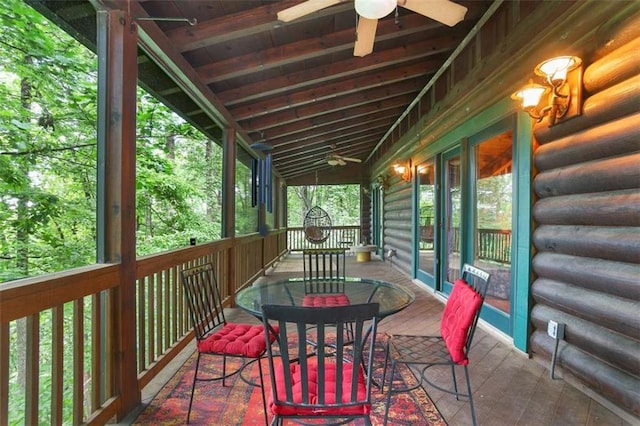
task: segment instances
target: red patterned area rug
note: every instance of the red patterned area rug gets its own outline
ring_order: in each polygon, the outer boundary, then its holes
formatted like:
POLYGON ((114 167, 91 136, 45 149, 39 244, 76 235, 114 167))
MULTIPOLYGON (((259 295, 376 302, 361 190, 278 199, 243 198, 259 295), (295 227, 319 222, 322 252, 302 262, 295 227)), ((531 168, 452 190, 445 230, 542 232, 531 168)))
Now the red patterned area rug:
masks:
MULTIPOLYGON (((226 380, 225 388, 220 381, 210 382, 197 382, 191 415, 191 424, 231 426, 264 425, 264 411, 259 387, 249 385, 236 375, 226 380)), ((193 354, 136 419, 133 425, 178 425, 185 424, 193 376, 195 369, 196 354, 193 354)), ((421 387, 413 391, 392 395, 388 425, 429 425, 442 426, 447 424, 427 394, 421 387)), ((373 406, 371 418, 374 425, 382 425, 387 396, 374 387, 372 391, 373 406)), ((374 380, 381 381, 384 363, 384 344, 386 336, 380 335, 376 343, 374 380)), ((415 384, 416 379, 408 368, 400 366, 394 379, 394 388, 415 384)), ((219 368, 217 357, 202 357, 200 370, 205 374, 219 368)), ((241 373, 250 383, 259 383, 258 366, 254 363, 241 373)), ((267 361, 263 360, 264 378, 268 397, 270 389, 267 361)), ((228 362, 227 368, 235 367, 229 362, 236 362, 232 360, 228 362)))

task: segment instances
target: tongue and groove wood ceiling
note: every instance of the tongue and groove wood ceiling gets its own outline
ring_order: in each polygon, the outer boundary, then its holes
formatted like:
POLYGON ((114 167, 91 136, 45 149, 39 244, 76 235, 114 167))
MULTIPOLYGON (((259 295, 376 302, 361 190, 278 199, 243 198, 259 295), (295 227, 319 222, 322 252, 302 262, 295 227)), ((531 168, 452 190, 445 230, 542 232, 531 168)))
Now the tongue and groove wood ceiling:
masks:
POLYGON ((353 57, 357 18, 353 0, 347 0, 287 23, 278 20, 277 13, 303 1, 299 0, 213 0, 67 1, 28 0, 35 7, 48 10, 91 41, 95 28, 90 11, 96 5, 127 10, 136 17, 198 19, 195 26, 186 22, 158 21, 138 21, 139 28, 151 37, 170 59, 177 59, 185 74, 200 80, 197 86, 208 88, 215 109, 222 111, 216 120, 175 85, 171 79, 159 76, 157 65, 141 50, 139 77, 141 84, 210 136, 220 140, 220 125, 235 128, 246 146, 259 141, 271 145, 274 168, 285 180, 294 180, 318 172, 333 174, 340 181, 358 180, 363 167, 383 154, 383 137, 472 28, 489 6, 490 1, 455 1, 468 9, 463 21, 451 27, 401 7, 378 22, 373 53, 363 57, 353 57), (345 166, 328 164, 326 160, 332 153, 364 161, 346 162, 345 166))

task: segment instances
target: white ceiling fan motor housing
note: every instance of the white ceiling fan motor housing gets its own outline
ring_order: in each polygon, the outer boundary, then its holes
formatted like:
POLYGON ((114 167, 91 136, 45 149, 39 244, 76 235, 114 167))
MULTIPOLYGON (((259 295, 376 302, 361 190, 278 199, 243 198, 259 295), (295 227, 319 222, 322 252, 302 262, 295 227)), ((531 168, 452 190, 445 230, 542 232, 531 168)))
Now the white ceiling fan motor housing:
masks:
POLYGON ((390 14, 397 6, 397 0, 355 0, 355 9, 359 16, 369 19, 380 19, 390 14))

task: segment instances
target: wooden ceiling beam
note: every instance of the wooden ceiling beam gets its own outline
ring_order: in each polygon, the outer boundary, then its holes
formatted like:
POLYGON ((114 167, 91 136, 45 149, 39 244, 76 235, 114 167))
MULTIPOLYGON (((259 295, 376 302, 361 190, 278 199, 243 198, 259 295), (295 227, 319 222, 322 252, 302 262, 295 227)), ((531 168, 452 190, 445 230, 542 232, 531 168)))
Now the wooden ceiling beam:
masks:
MULTIPOLYGON (((328 55, 346 50, 352 51, 356 36, 354 28, 351 28, 317 37, 306 39, 264 50, 261 55, 257 55, 253 52, 202 66, 195 70, 207 81, 213 83, 257 73, 261 73, 268 70, 297 62, 316 58, 320 55, 328 55)), ((402 17, 402 25, 396 25, 393 19, 384 19, 379 23, 376 35, 377 42, 395 38, 405 37, 411 34, 439 28, 440 24, 416 13, 402 17)))
POLYGON ((335 131, 317 134, 312 137, 293 140, 286 143, 278 143, 270 140, 275 150, 279 155, 289 149, 317 142, 324 143, 335 138, 346 137, 375 129, 384 128, 389 128, 389 119, 385 118, 384 120, 368 121, 364 122, 360 121, 355 122, 355 121, 350 122, 352 126, 348 128, 336 129, 335 131))
POLYGON ((325 137, 335 132, 343 132, 356 127, 369 125, 369 123, 386 122, 388 127, 389 122, 395 120, 402 111, 399 109, 393 109, 362 116, 358 119, 344 120, 340 122, 315 127, 312 129, 278 138, 266 138, 267 141, 275 146, 282 146, 300 141, 311 139, 317 137, 325 137))
POLYGON ((392 66, 397 66, 431 56, 449 52, 462 40, 463 35, 456 33, 455 35, 439 37, 412 44, 381 51, 363 58, 351 57, 345 60, 322 66, 318 66, 275 78, 242 85, 232 89, 217 92, 219 98, 227 107, 271 96, 279 95, 296 90, 318 85, 364 73, 392 66))
POLYGON ((371 149, 373 145, 372 139, 376 134, 368 137, 364 136, 358 139, 345 141, 340 144, 333 144, 332 146, 324 145, 318 145, 311 147, 307 150, 300 150, 291 154, 285 158, 278 158, 278 161, 273 163, 278 169, 286 170, 297 167, 304 167, 305 164, 312 164, 322 160, 332 153, 338 153, 345 156, 357 158, 360 157, 364 162, 364 158, 371 149))
MULTIPOLYGON (((299 0, 288 0, 277 2, 269 2, 264 6, 252 8, 239 13, 230 14, 219 18, 198 22, 196 26, 184 26, 167 32, 167 36, 181 53, 226 42, 262 33, 283 25, 277 18, 277 13, 281 10, 299 3, 299 0)), ((345 4, 319 11, 310 17, 303 17, 299 22, 309 19, 316 19, 321 16, 333 14, 353 8, 353 4, 345 4)))
POLYGON ((423 83, 426 84, 430 75, 437 70, 439 62, 433 59, 401 67, 388 69, 362 75, 350 80, 345 80, 338 82, 308 89, 289 94, 285 97, 267 99, 262 101, 249 103, 233 108, 229 108, 230 112, 240 121, 285 109, 298 107, 307 104, 374 88, 400 83, 407 80, 419 77, 423 78, 423 83))
POLYGON ((370 115, 375 118, 374 114, 387 114, 391 117, 398 117, 405 109, 403 105, 390 106, 383 109, 374 108, 369 105, 365 105, 354 109, 347 112, 343 110, 313 118, 305 119, 292 123, 267 129, 261 133, 268 140, 276 140, 281 137, 295 137, 296 134, 303 132, 311 132, 315 129, 326 127, 338 127, 347 126, 354 121, 358 120, 368 120, 370 115))
MULTIPOLYGON (((338 111, 334 111, 330 113, 308 119, 304 121, 314 120, 319 124, 317 125, 328 123, 331 121, 335 122, 342 121, 354 120, 366 113, 373 113, 393 108, 406 107, 407 103, 414 99, 409 95, 406 95, 386 100, 381 102, 364 105, 351 109, 346 109, 338 111)), ((270 122, 269 125, 274 128, 279 128, 278 124, 270 122)), ((289 127, 297 123, 295 122, 289 124, 289 127)), ((245 128, 253 129, 253 127, 247 127, 245 122, 245 128)), ((256 129, 261 132, 261 127, 256 129)), ((265 127, 267 130, 269 127, 265 127)))
POLYGON ((421 87, 416 88, 417 84, 413 83, 399 87, 392 92, 385 88, 378 90, 370 90, 361 94, 353 94, 312 104, 298 108, 280 111, 276 113, 263 116, 247 121, 242 122, 242 126, 246 129, 258 130, 281 125, 302 119, 309 118, 342 110, 349 110, 363 105, 372 104, 382 104, 386 101, 396 98, 400 98, 404 101, 411 102, 421 87))
POLYGON ((371 131, 358 133, 353 135, 340 137, 340 136, 325 141, 310 143, 299 146, 294 149, 285 150, 284 153, 279 153, 273 163, 281 165, 293 162, 298 162, 300 158, 314 157, 319 152, 323 155, 328 154, 335 150, 338 150, 347 145, 351 146, 356 145, 366 145, 369 149, 373 146, 375 142, 384 132, 385 130, 371 129, 371 131))

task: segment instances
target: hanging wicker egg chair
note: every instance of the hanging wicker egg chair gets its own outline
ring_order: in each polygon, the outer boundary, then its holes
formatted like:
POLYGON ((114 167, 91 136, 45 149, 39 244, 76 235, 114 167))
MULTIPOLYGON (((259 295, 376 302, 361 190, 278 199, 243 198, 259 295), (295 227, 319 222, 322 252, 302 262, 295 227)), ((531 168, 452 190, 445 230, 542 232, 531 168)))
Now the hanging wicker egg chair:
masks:
POLYGON ((316 244, 320 244, 326 241, 330 235, 332 224, 331 219, 327 212, 317 205, 308 211, 304 219, 304 226, 305 238, 311 243, 316 244))

